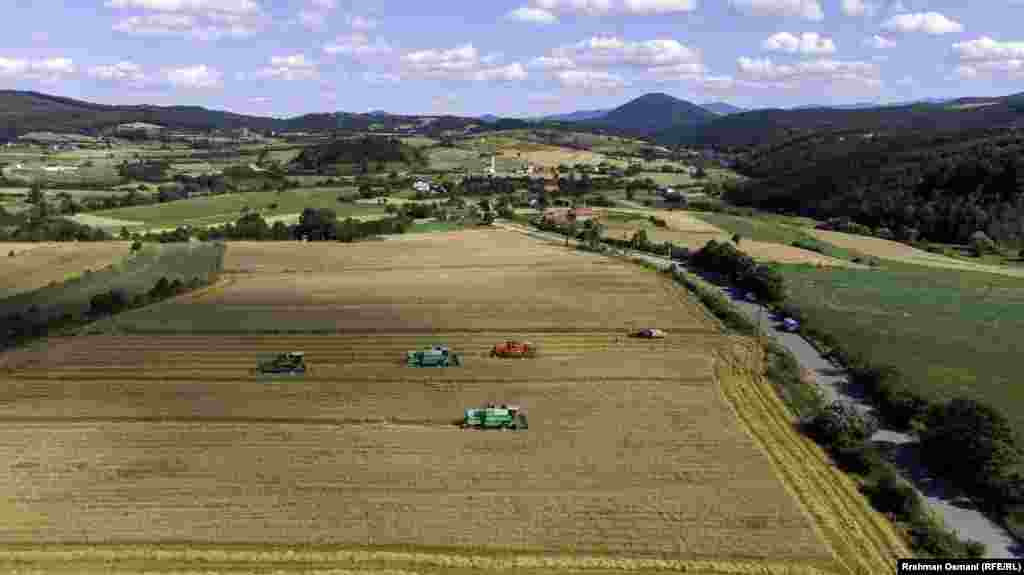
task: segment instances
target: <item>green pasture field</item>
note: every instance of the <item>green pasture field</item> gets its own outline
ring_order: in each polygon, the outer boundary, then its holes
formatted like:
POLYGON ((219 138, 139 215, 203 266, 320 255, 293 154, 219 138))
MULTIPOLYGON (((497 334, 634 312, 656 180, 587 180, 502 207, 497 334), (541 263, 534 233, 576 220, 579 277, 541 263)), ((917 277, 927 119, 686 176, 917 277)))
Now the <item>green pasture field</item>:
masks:
POLYGON ((985 273, 955 271, 888 262, 880 269, 815 268, 808 266, 779 266, 790 287, 791 297, 808 315, 807 323, 832 334, 849 351, 862 354, 874 363, 895 365, 907 375, 913 388, 924 397, 941 400, 963 395, 1001 408, 1013 422, 1018 432, 1024 432, 1024 410, 1018 409, 1024 399, 1024 390, 1019 379, 1020 343, 1024 334, 1024 280, 985 273))
POLYGON ((334 188, 304 188, 282 191, 252 192, 195 198, 154 205, 128 207, 95 212, 94 215, 113 219, 142 222, 149 227, 175 227, 181 225, 202 226, 234 221, 241 217, 243 208, 258 211, 265 217, 300 213, 306 208, 332 208, 341 217, 384 213, 383 206, 337 202, 338 196, 350 196, 354 190, 350 188, 338 187, 334 188))

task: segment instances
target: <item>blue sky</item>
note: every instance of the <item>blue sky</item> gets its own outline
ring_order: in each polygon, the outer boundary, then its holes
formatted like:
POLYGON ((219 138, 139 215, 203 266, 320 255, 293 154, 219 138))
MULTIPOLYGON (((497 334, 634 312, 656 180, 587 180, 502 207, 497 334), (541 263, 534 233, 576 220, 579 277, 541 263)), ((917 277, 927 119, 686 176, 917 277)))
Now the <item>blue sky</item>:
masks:
POLYGON ((1024 92, 1024 0, 492 0, 486 1, 206 0, 5 0, 6 33, 0 37, 0 88, 34 90, 104 103, 197 105, 258 115, 291 116, 309 112, 386 110, 395 113, 439 113, 523 116, 615 106, 647 92, 658 91, 700 103, 721 99, 745 107, 781 107, 873 101, 887 102, 929 97, 988 96, 1024 92))

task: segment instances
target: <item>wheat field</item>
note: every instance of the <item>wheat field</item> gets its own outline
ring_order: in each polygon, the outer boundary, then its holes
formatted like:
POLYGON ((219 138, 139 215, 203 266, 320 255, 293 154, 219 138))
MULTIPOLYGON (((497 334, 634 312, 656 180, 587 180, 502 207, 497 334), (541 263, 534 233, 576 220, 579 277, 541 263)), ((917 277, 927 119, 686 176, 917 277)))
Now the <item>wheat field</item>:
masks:
POLYGON ((27 572, 314 573, 612 573, 660 570, 715 574, 871 574, 889 571, 896 557, 909 555, 899 537, 816 447, 794 431, 784 407, 761 377, 761 359, 751 341, 723 334, 714 319, 661 275, 619 262, 494 230, 438 234, 354 245, 230 244, 226 257, 227 277, 221 285, 123 316, 110 333, 58 340, 0 355, 0 494, 0 568, 27 572), (455 425, 464 408, 489 402, 521 404, 530 418, 528 432, 468 431, 455 425), (303 378, 260 379, 252 371, 261 356, 304 350, 311 371, 303 378), (403 366, 405 351, 443 342, 463 356, 463 368, 414 369, 403 366), (490 359, 490 345, 511 338, 531 340, 541 350, 535 360, 490 359), (666 340, 635 340, 624 336, 646 320, 670 330, 666 340), (238 327, 241 310, 258 318, 238 327))

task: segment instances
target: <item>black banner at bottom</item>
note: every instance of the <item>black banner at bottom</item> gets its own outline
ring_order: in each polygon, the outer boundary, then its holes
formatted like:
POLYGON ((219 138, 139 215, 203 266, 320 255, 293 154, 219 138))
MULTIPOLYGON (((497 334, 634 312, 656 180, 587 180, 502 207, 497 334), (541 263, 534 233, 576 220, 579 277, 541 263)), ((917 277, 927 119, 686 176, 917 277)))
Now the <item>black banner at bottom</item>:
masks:
POLYGON ((955 559, 900 559, 897 565, 897 575, 919 575, 933 573, 943 574, 954 573, 1024 573, 1024 559, 993 559, 977 560, 955 559))

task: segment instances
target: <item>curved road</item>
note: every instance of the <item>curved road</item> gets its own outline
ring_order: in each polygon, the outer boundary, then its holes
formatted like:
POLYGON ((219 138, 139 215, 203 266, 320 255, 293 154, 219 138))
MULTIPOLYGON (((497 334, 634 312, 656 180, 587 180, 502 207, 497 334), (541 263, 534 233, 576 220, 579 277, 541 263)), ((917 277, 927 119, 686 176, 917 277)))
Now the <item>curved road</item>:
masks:
MULTIPOLYGON (((906 479, 913 484, 930 507, 946 524, 963 538, 983 542, 987 547, 986 558, 1024 557, 1024 549, 997 523, 975 508, 968 499, 944 482, 931 476, 918 460, 916 438, 908 434, 882 428, 871 439, 887 453, 906 479)), ((774 317, 761 305, 746 300, 735 290, 708 282, 732 300, 733 304, 752 321, 759 324, 763 332, 791 351, 801 366, 813 374, 827 402, 839 400, 849 401, 865 412, 874 410, 857 391, 849 385, 845 372, 822 356, 812 345, 799 335, 781 330, 781 318, 774 317)), ((496 226, 537 238, 565 243, 565 237, 501 221, 496 226)), ((674 263, 685 268, 681 263, 642 252, 629 252, 630 256, 640 258, 662 269, 667 269, 674 263)))

